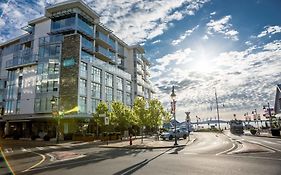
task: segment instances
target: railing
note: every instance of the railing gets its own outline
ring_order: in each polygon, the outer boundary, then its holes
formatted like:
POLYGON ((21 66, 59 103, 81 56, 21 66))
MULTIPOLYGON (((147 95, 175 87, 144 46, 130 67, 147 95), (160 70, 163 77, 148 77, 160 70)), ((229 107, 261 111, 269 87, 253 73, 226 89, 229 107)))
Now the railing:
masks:
POLYGON ((88 40, 83 37, 82 38, 82 47, 83 47, 90 50, 91 51, 93 51, 93 43, 92 42, 88 40))
POLYGON ((79 18, 78 19, 78 29, 82 30, 83 31, 87 34, 91 36, 94 36, 93 28, 88 24, 79 18))
POLYGON ((6 68, 16 67, 19 66, 24 65, 35 64, 38 60, 38 55, 36 54, 26 54, 22 55, 19 55, 13 58, 12 60, 8 60, 6 63, 6 68))
POLYGON ((98 46, 96 50, 96 51, 109 58, 112 60, 115 60, 115 53, 111 52, 106 49, 102 47, 98 46))
POLYGON ((120 69, 115 66, 109 64, 96 58, 93 59, 93 64, 97 66, 98 67, 102 68, 109 72, 117 75, 118 76, 131 80, 131 74, 128 73, 120 69))
POLYGON ((63 40, 63 35, 52 35, 48 36, 39 38, 39 45, 42 45, 52 43, 62 42, 63 40))
POLYGON ((96 32, 96 38, 97 38, 107 43, 108 44, 109 44, 108 40, 110 39, 104 34, 100 32, 96 32))

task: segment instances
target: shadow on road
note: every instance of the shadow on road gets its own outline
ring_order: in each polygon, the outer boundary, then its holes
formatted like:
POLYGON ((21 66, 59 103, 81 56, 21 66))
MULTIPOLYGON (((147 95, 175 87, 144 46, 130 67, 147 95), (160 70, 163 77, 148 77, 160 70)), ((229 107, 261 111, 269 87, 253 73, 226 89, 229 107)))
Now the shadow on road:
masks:
POLYGON ((116 175, 128 175, 133 173, 140 169, 146 165, 150 162, 154 160, 167 152, 173 149, 174 148, 171 148, 167 150, 148 160, 149 159, 146 159, 143 161, 133 165, 122 170, 115 173, 113 174, 116 175))
MULTIPOLYGON (((108 150, 104 150, 97 152, 89 153, 85 155, 88 155, 82 158, 72 160, 68 160, 51 164, 36 168, 27 172, 17 172, 17 175, 22 174, 35 174, 39 173, 44 172, 61 169, 72 169, 80 166, 84 166, 88 164, 92 164, 100 162, 105 160, 118 158, 119 157, 131 155, 137 156, 135 155, 145 152, 151 151, 153 150, 145 149, 144 150, 138 149, 130 149, 132 150, 124 149, 106 149, 108 150)), ((84 145, 80 147, 75 149, 81 149, 86 148, 90 145, 84 145)))

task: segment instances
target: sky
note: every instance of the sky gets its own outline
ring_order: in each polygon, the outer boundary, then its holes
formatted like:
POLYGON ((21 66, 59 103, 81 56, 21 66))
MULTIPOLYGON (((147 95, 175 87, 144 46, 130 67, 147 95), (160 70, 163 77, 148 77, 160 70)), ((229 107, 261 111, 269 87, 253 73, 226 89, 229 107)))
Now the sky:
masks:
MULTIPOLYGON (((215 89, 217 93, 220 116, 222 120, 233 119, 235 113, 237 119, 243 119, 247 111, 250 115, 255 108, 259 113, 263 114, 263 105, 274 105, 276 85, 281 83, 281 0, 161 0, 83 0, 88 5, 101 15, 101 21, 119 37, 129 44, 140 44, 146 49, 146 58, 151 61, 151 80, 156 90, 155 96, 163 103, 166 109, 170 110, 170 100, 171 89, 174 85, 177 98, 176 118, 182 122, 185 118, 185 112, 190 112, 191 120, 196 120, 196 115, 203 120, 216 118, 216 112, 215 89)), ((44 7, 65 0, 0 0, 0 43, 24 33, 21 29, 28 21, 44 15, 44 7)))

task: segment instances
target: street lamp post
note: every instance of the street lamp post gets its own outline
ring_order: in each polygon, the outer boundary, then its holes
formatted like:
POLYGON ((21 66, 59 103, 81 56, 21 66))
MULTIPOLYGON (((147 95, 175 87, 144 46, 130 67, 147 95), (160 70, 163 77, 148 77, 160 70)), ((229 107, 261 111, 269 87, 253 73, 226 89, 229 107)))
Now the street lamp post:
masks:
POLYGON ((177 137, 176 124, 176 117, 175 113, 176 109, 176 99, 175 101, 176 95, 174 91, 174 86, 172 86, 172 91, 171 95, 172 103, 171 101, 172 107, 171 105, 172 109, 172 111, 171 109, 173 115, 174 121, 174 127, 175 137, 175 141, 174 146, 178 145, 177 141, 177 137))
MULTIPOLYGON (((51 100, 49 101, 51 101, 52 109, 52 116, 54 119, 55 117, 57 121, 56 134, 56 142, 58 145, 59 141, 59 134, 60 136, 59 132, 61 131, 59 131, 60 121, 59 111, 58 110, 60 109, 57 109, 57 111, 54 111, 54 106, 55 106, 57 102, 57 99, 54 95, 51 100)), ((57 106, 58 108, 58 105, 57 106)))

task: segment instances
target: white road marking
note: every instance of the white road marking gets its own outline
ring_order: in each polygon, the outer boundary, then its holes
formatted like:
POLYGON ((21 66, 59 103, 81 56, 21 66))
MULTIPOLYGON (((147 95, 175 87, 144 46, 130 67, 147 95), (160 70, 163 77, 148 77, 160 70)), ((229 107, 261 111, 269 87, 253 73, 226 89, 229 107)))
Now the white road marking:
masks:
POLYGON ((49 148, 53 149, 57 149, 61 147, 57 146, 49 146, 49 148))
POLYGON ((46 148, 42 147, 35 147, 39 150, 44 150, 46 148))
POLYGON ((25 172, 29 171, 34 168, 38 166, 44 162, 46 158, 44 155, 36 152, 30 151, 31 152, 38 155, 42 157, 41 161, 26 169, 21 172, 25 172))
POLYGON ((48 155, 50 157, 50 161, 54 161, 55 159, 56 158, 52 155, 48 153, 45 155, 48 155))
MULTIPOLYGON (((226 153, 232 150, 235 146, 234 142, 232 142, 232 147, 231 148, 221 152, 217 153, 216 156, 219 155, 226 153)), ((231 140, 231 139, 230 138, 230 140, 231 140)))

